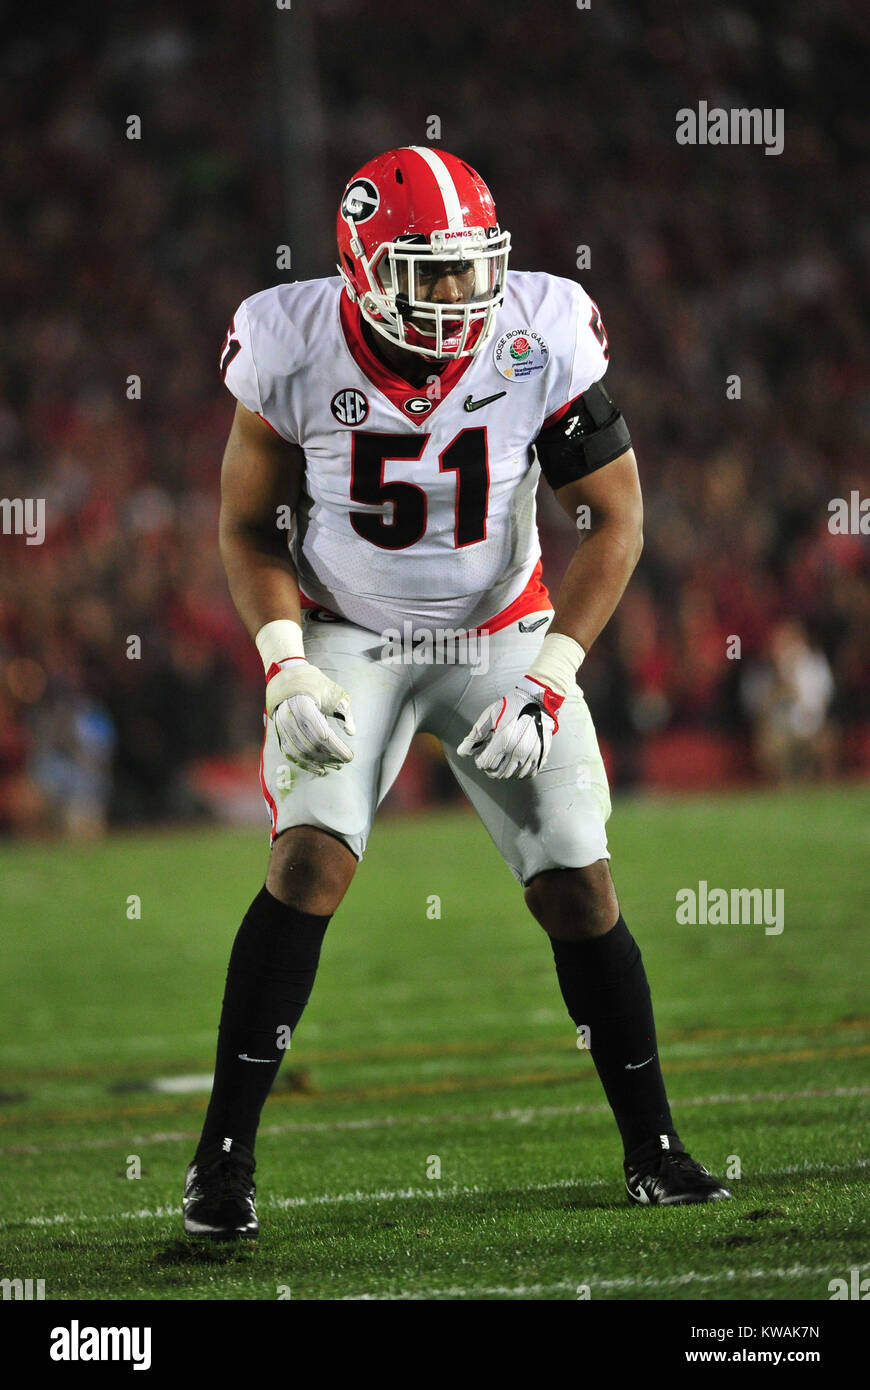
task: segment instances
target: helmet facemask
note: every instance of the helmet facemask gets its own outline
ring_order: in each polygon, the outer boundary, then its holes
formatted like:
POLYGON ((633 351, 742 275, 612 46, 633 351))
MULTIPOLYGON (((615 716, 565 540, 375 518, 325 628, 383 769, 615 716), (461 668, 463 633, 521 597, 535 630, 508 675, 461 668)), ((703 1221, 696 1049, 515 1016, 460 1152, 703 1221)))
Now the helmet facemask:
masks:
POLYGON ((341 271, 354 299, 358 299, 361 314, 375 331, 399 348, 435 359, 450 360, 477 354, 492 335, 505 290, 510 234, 495 227, 431 232, 431 236, 411 235, 380 244, 368 258, 351 217, 345 216, 351 231, 351 250, 357 255, 369 289, 358 297, 345 272, 341 271), (450 285, 454 299, 433 301, 430 296, 444 280, 450 285))

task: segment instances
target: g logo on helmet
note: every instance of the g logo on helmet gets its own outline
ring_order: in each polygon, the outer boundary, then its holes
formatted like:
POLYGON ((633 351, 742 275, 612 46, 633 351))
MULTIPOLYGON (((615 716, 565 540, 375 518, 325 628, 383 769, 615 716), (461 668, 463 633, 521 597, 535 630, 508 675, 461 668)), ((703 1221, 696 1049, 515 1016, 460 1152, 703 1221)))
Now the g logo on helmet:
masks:
POLYGON ((357 224, 366 221, 377 211, 380 201, 379 191, 372 181, 366 178, 358 178, 349 186, 342 200, 341 213, 344 219, 352 218, 357 224))

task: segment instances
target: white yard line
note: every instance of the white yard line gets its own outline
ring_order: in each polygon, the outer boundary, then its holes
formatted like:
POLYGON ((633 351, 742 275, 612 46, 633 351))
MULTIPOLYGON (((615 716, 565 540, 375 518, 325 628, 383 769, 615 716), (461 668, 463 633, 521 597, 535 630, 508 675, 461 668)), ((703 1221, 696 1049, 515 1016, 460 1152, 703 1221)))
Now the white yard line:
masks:
MULTIPOLYGON (((358 1119, 325 1121, 304 1121, 262 1126, 258 1135, 274 1137, 293 1134, 362 1131, 405 1126, 424 1125, 435 1128, 443 1125, 512 1122, 523 1124, 552 1117, 611 1113, 606 1102, 585 1105, 520 1107, 480 1114, 472 1111, 400 1116, 376 1116, 358 1119)), ((0 1147, 0 1156, 24 1156, 125 1148, 129 1151, 141 1146, 171 1142, 189 1142, 200 1138, 199 1129, 186 1131, 159 1131, 152 1134, 121 1137, 102 1137, 49 1145, 22 1144, 0 1147)), ((674 1109, 727 1105, 785 1103, 808 1099, 852 1098, 870 1095, 870 1086, 697 1096, 674 1100, 674 1109)))
MULTIPOLYGON (((468 1195, 516 1195, 609 1186, 615 1178, 566 1178, 543 1184, 526 1184, 505 1188, 497 1180, 486 1186, 436 1185, 390 1190, 384 1189, 308 1196, 271 1198, 263 1205, 275 1209, 301 1208, 311 1206, 387 1202, 418 1199, 441 1200, 468 1195)), ((63 1213, 25 1218, 25 1224, 38 1227, 111 1222, 115 1220, 138 1220, 174 1218, 181 1214, 181 1206, 161 1207, 95 1215, 63 1213)), ((870 1159, 858 1159, 847 1165, 833 1165, 806 1163, 776 1168, 756 1170, 751 1177, 753 1182, 766 1178, 815 1174, 832 1175, 870 1167, 870 1159)))
POLYGON ((787 1268, 734 1270, 729 1268, 708 1275, 692 1271, 683 1274, 663 1277, 650 1276, 603 1279, 593 1275, 586 1278, 543 1285, 517 1286, 474 1286, 466 1288, 455 1287, 395 1294, 385 1293, 344 1294, 342 1301, 414 1301, 443 1298, 471 1299, 492 1296, 527 1298, 534 1295, 570 1293, 576 1296, 582 1283, 588 1284, 592 1300, 599 1291, 618 1290, 661 1290, 726 1282, 737 1283, 747 1280, 818 1277, 841 1272, 841 1266, 812 1267, 796 1265, 787 1268))

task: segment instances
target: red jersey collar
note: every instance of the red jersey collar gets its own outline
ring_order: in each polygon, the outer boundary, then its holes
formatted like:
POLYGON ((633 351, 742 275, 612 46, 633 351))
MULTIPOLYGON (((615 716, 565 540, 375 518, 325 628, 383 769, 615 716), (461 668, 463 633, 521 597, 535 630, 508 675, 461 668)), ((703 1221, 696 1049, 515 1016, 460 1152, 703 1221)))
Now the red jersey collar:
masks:
POLYGON ((423 387, 416 388, 395 373, 371 349, 362 332, 362 319, 358 305, 352 302, 344 287, 340 297, 340 321, 346 344, 356 364, 373 385, 408 419, 417 424, 422 424, 446 397, 475 360, 470 356, 448 362, 440 375, 440 397, 433 399, 423 387), (428 408, 421 412, 419 405, 420 401, 429 401, 428 408), (417 409, 408 409, 408 404, 418 402, 417 409))

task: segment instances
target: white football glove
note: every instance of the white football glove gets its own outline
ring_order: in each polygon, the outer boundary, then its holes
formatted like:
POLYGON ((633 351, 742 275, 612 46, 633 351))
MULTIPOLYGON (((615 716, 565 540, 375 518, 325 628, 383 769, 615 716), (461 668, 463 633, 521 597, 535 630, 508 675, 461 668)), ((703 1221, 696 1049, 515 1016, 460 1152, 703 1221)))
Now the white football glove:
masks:
POLYGON ((553 736, 558 729, 557 712, 565 698, 541 683, 525 675, 510 693, 490 705, 481 715, 457 749, 459 756, 474 756, 476 766, 493 779, 534 776, 545 766, 553 736))
POLYGON ((273 718, 281 752, 291 763, 318 775, 325 775, 329 770, 340 768, 353 759, 353 753, 329 726, 325 716, 332 716, 341 721, 348 736, 356 733, 347 692, 303 658, 296 657, 271 666, 267 674, 266 713, 273 718))

